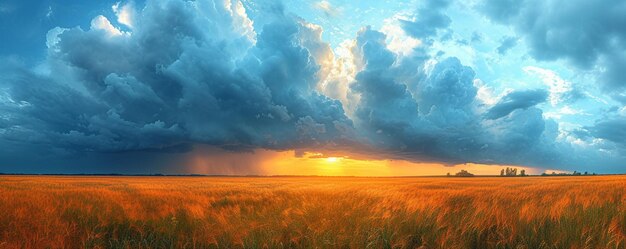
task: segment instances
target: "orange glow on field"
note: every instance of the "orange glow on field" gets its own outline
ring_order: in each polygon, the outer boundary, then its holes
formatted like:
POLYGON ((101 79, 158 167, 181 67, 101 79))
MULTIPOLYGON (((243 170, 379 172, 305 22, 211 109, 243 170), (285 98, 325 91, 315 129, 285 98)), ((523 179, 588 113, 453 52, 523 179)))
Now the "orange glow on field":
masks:
MULTIPOLYGON (((411 177, 395 178, 357 177, 126 177, 58 176, 0 176, 0 248, 303 248, 624 248, 626 241, 626 176, 552 177, 492 177, 474 178, 452 177, 411 177)), ((325 158, 312 159, 330 167, 325 158)), ((334 164, 340 164, 351 160, 347 159, 334 164)))

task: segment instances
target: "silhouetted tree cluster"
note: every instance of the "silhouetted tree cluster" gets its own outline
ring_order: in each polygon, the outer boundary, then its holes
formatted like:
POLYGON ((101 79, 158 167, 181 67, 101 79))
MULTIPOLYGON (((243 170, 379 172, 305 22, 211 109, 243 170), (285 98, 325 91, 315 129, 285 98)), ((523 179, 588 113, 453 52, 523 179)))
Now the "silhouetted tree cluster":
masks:
POLYGON ((465 170, 461 170, 461 171, 455 174, 455 176, 462 177, 470 177, 475 175, 465 170))
POLYGON ((580 172, 576 171, 570 174, 571 173, 560 172, 562 173, 557 173, 553 171, 551 174, 545 173, 545 172, 540 175, 543 176, 584 176, 593 175, 593 176, 597 175, 596 173, 592 173, 590 174, 589 172, 585 171, 584 174, 580 172))
MULTIPOLYGON (((500 173, 501 176, 518 176, 517 168, 511 168, 507 167, 506 169, 502 169, 500 173)), ((526 172, 523 168, 520 172, 519 176, 526 176, 526 172)))

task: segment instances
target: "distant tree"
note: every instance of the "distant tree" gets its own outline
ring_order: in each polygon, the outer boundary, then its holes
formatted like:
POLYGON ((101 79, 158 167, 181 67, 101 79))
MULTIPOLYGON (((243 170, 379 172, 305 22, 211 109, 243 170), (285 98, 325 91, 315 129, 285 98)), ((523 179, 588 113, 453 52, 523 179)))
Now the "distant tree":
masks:
POLYGON ((448 177, 452 175, 448 172, 447 175, 448 177))
POLYGON ((463 177, 470 177, 475 175, 465 170, 461 170, 461 171, 455 174, 456 176, 463 177))
POLYGON ((584 175, 588 175, 588 172, 586 171, 585 170, 584 175))
MULTIPOLYGON (((501 170, 500 175, 503 176, 517 176, 518 174, 518 169, 516 168, 511 168, 507 167, 507 168, 501 170)), ((525 176, 525 172, 524 170, 524 174, 525 176)))
POLYGON ((520 176, 526 176, 525 171, 523 168, 520 172, 520 176))

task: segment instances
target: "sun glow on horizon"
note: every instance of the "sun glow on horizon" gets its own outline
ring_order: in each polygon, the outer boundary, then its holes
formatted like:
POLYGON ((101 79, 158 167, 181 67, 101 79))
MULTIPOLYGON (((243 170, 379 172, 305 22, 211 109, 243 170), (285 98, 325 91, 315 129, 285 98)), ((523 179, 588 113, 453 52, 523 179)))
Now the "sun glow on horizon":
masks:
POLYGON ((256 150, 252 153, 239 153, 216 149, 205 148, 198 150, 194 157, 190 158, 189 167, 178 173, 214 174, 223 175, 308 175, 331 176, 437 176, 442 176, 448 173, 453 174, 463 169, 478 175, 498 175, 503 168, 510 167, 525 169, 528 174, 543 174, 544 169, 526 167, 510 165, 486 165, 469 163, 454 165, 446 165, 441 163, 415 162, 400 160, 378 159, 364 159, 350 155, 334 154, 325 154, 321 152, 310 152, 298 153, 292 150, 284 151, 256 150))

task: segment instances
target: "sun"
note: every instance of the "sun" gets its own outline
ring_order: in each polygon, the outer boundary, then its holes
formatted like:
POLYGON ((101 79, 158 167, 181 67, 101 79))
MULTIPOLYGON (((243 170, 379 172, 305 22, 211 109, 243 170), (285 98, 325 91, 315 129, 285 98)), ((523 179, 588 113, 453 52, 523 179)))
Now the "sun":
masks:
POLYGON ((337 157, 328 157, 327 159, 326 157, 326 162, 331 163, 335 163, 339 161, 341 159, 337 157))

